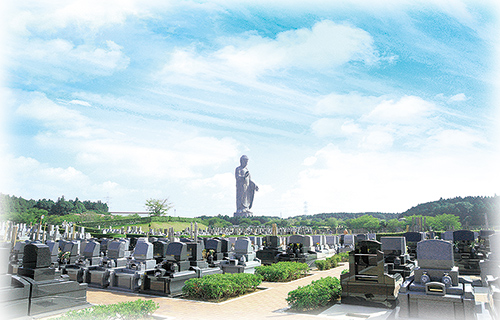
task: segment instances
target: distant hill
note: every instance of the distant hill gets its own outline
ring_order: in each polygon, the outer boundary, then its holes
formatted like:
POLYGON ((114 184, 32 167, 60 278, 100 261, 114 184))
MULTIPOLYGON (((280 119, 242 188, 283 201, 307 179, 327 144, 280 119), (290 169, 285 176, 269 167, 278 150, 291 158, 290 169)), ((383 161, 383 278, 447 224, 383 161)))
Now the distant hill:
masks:
POLYGON ((475 197, 469 196, 467 197, 457 197, 449 199, 441 199, 437 201, 423 203, 409 209, 401 214, 401 217, 416 215, 429 216, 435 216, 441 214, 453 214, 460 217, 460 222, 464 225, 478 226, 485 225, 485 216, 488 220, 488 224, 493 225, 498 225, 500 222, 499 216, 500 204, 500 197, 496 196, 492 197, 475 197))
POLYGON ((500 197, 496 196, 492 197, 475 197, 469 196, 467 197, 457 197, 449 199, 442 199, 435 201, 420 204, 407 210, 402 213, 387 213, 373 212, 351 213, 342 212, 340 213, 323 213, 311 215, 300 215, 291 218, 298 218, 316 220, 334 218, 343 220, 354 219, 367 214, 379 219, 389 220, 389 219, 405 217, 415 215, 430 216, 434 216, 442 214, 452 214, 460 217, 460 221, 462 225, 477 226, 481 226, 485 225, 485 217, 487 217, 489 225, 500 225, 500 219, 499 215, 500 209, 500 197))
POLYGON ((323 213, 311 215, 301 215, 292 217, 290 218, 295 218, 299 217, 303 219, 310 219, 315 220, 333 218, 344 220, 350 219, 354 219, 364 215, 370 215, 376 218, 381 219, 387 220, 400 217, 395 213, 389 213, 371 212, 353 213, 349 213, 343 212, 341 213, 323 213))

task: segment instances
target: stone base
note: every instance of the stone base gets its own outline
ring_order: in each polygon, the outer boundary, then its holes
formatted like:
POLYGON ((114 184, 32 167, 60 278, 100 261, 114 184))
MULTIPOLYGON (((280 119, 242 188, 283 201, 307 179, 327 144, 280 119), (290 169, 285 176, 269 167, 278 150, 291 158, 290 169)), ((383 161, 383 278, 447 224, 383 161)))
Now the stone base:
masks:
POLYGON ((253 213, 249 211, 245 211, 247 212, 234 212, 234 217, 243 217, 241 218, 252 217, 253 215, 253 213))

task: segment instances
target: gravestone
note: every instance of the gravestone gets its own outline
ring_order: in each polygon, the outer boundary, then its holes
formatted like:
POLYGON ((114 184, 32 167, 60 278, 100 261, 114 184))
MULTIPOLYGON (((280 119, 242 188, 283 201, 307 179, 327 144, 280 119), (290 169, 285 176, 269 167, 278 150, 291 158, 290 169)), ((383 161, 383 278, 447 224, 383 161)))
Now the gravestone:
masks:
POLYGON ((85 278, 85 282, 90 286, 94 287, 105 288, 109 286, 112 274, 116 268, 122 268, 126 266, 128 261, 126 257, 128 250, 128 242, 117 240, 107 241, 107 255, 103 257, 99 265, 95 266, 88 266, 87 275, 85 278))
POLYGON ((256 255, 263 265, 269 265, 277 262, 277 258, 278 254, 283 253, 283 249, 281 247, 281 241, 279 237, 275 235, 267 236, 265 238, 263 242, 263 248, 255 253, 256 255))
POLYGON ((384 254, 381 250, 381 242, 370 240, 364 240, 357 243, 354 250, 349 252, 349 273, 341 274, 342 298, 342 303, 358 305, 363 305, 376 307, 395 308, 397 303, 398 291, 403 282, 403 278, 399 273, 391 274, 386 272, 387 266, 385 265, 384 254))
POLYGON ((22 264, 24 252, 24 249, 26 245, 27 244, 31 242, 27 241, 19 241, 17 242, 16 242, 13 248, 9 257, 8 273, 11 274, 17 274, 18 267, 22 265, 22 264))
POLYGON ((381 237, 381 250, 383 251, 384 255, 385 262, 387 266, 389 274, 393 274, 398 273, 405 279, 413 274, 415 266, 414 262, 411 261, 409 256, 407 252, 406 243, 406 239, 403 237, 381 237))
POLYGON ((313 250, 312 243, 312 237, 309 235, 292 235, 288 240, 287 248, 285 253, 279 253, 277 256, 277 262, 284 261, 289 261, 305 263, 310 267, 314 266, 314 261, 317 260, 318 254, 313 250))
POLYGON ((49 248, 51 255, 52 266, 54 267, 58 267, 58 264, 59 246, 58 242, 52 241, 53 240, 48 240, 46 243, 49 248))
POLYGON ((205 250, 208 252, 207 257, 207 261, 209 260, 208 257, 211 257, 210 260, 209 264, 213 264, 215 262, 223 260, 224 256, 222 252, 222 242, 218 239, 207 239, 205 246, 205 250))
POLYGON ((31 295, 29 301, 29 316, 33 316, 56 311, 75 307, 88 305, 86 301, 86 295, 87 285, 78 283, 56 274, 54 268, 49 267, 52 263, 50 250, 47 245, 39 243, 33 243, 25 245, 23 264, 18 271, 18 276, 29 283, 31 287, 31 295))
POLYGON ((479 251, 476 245, 476 236, 474 232, 467 230, 458 230, 453 232, 454 255, 455 263, 459 268, 460 274, 465 275, 474 275, 478 276, 481 274, 480 265, 480 261, 485 259, 486 255, 479 251))
POLYGON ((425 233, 421 232, 406 232, 403 236, 405 237, 407 245, 407 250, 411 260, 415 260, 419 257, 417 257, 417 252, 416 247, 417 249, 417 243, 423 240, 425 240, 425 233))
POLYGON ((168 241, 160 240, 156 240, 158 241, 153 242, 153 256, 156 261, 157 264, 161 262, 165 257, 167 250, 168 245, 168 241))
POLYGON ((420 241, 417 246, 418 265, 415 269, 414 276, 407 279, 403 284, 400 290, 400 310, 399 315, 404 318, 435 319, 437 314, 442 319, 476 319, 475 311, 476 307, 474 292, 471 284, 460 280, 458 269, 454 264, 453 249, 453 244, 445 240, 436 240, 433 239, 420 241))
POLYGON ((153 244, 143 239, 137 240, 132 258, 127 263, 127 267, 114 268, 111 273, 108 288, 115 290, 138 291, 142 284, 145 272, 154 269, 156 265, 156 261, 153 257, 153 244))
POLYGON ((222 269, 223 273, 254 273, 256 267, 261 265, 260 260, 256 258, 256 254, 252 245, 251 240, 247 237, 241 237, 236 240, 235 246, 235 250, 233 254, 229 260, 222 261, 220 265, 222 269))
POLYGON ((167 249, 165 259, 152 270, 145 271, 144 280, 141 285, 140 291, 146 293, 159 295, 174 296, 181 294, 183 286, 188 279, 197 277, 197 272, 193 270, 190 270, 190 263, 188 259, 188 245, 183 242, 169 242, 167 249))

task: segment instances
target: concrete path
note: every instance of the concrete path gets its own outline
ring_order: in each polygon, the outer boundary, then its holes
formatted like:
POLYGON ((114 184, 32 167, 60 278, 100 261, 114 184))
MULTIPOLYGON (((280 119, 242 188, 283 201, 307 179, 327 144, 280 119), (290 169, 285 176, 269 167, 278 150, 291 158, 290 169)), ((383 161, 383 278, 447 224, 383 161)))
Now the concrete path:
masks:
POLYGON ((287 283, 280 283, 262 282, 261 287, 269 288, 255 292, 245 296, 220 303, 215 303, 191 301, 180 299, 152 296, 140 294, 124 293, 107 290, 101 290, 90 288, 87 293, 87 302, 94 304, 111 304, 124 301, 132 301, 139 298, 144 299, 150 299, 158 303, 160 307, 155 313, 156 316, 160 316, 169 320, 174 319, 187 320, 192 319, 211 320, 232 319, 236 320, 257 319, 313 319, 318 317, 332 319, 334 318, 325 315, 323 316, 294 314, 283 312, 288 306, 286 300, 289 291, 293 290, 300 286, 304 286, 322 277, 331 276, 339 278, 342 270, 348 268, 348 264, 345 263, 334 269, 323 271, 313 271, 311 275, 304 278, 287 283))

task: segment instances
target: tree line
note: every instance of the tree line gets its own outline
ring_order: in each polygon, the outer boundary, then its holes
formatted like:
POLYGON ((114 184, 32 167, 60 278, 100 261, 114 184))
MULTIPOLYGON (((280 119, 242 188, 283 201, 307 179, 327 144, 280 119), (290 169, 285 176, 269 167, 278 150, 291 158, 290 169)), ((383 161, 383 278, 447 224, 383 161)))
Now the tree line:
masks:
MULTIPOLYGON (((500 222, 498 218, 499 200, 498 195, 493 197, 459 197, 420 204, 402 213, 384 213, 376 212, 354 213, 323 213, 312 215, 302 215, 282 219, 277 216, 256 216, 245 218, 226 215, 208 216, 200 216, 194 219, 212 227, 247 226, 269 226, 275 223, 278 227, 301 226, 307 226, 317 230, 336 230, 341 229, 361 230, 375 232, 400 232, 411 228, 416 220, 425 221, 424 228, 434 230, 444 230, 464 228, 479 228, 484 227, 487 218, 489 226, 497 226, 500 222)), ((27 200, 20 197, 6 195, 0 193, 0 217, 5 220, 11 220, 15 222, 38 223, 41 217, 45 216, 45 223, 60 224, 63 220, 76 222, 101 221, 115 219, 109 214, 107 204, 100 201, 81 201, 77 198, 73 200, 66 200, 63 195, 56 201, 44 199, 38 200, 27 200)), ((151 199, 146 202, 146 208, 151 203, 150 213, 157 216, 155 199, 151 199)), ((165 199, 161 206, 167 214, 171 204, 165 199)))
POLYGON ((492 225, 496 225, 500 222, 498 218, 500 207, 500 198, 496 195, 493 197, 484 197, 478 196, 474 197, 470 196, 462 198, 463 197, 458 197, 447 199, 440 198, 440 200, 421 204, 411 208, 401 214, 401 217, 414 216, 412 215, 431 216, 435 216, 439 214, 451 214, 459 217, 461 223, 465 226, 483 226, 487 224, 492 225))
POLYGON ((94 216, 109 214, 108 209, 108 205, 99 200, 94 202, 89 200, 82 201, 77 198, 73 200, 66 200, 64 196, 59 197, 56 202, 50 199, 28 200, 21 197, 12 196, 0 193, 0 217, 5 220, 10 220, 19 223, 38 223, 42 217, 48 221, 57 223, 72 216, 80 215, 85 213, 90 220, 94 216))

